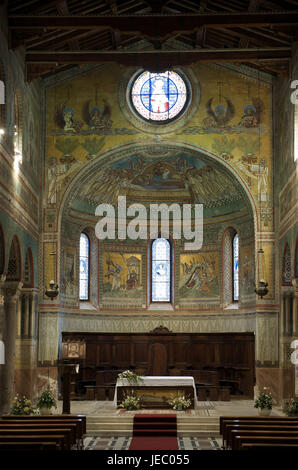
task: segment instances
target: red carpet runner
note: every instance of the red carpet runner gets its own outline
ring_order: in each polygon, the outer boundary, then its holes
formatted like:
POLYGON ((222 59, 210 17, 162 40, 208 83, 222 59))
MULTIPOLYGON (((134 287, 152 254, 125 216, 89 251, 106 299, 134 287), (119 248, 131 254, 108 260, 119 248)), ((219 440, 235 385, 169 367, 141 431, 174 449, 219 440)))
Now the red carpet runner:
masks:
POLYGON ((137 414, 134 416, 133 433, 133 437, 130 445, 129 450, 178 450, 177 433, 177 425, 176 414, 137 414))

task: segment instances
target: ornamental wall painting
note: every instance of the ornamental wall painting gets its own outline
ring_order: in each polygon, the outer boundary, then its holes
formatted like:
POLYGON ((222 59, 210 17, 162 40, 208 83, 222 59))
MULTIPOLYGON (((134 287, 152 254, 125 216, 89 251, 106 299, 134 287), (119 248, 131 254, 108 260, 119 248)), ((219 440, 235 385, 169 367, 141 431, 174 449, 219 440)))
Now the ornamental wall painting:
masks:
POLYGON ((77 293, 76 281, 77 251, 75 247, 68 247, 63 250, 63 267, 61 271, 61 293, 66 297, 76 297, 77 293))
POLYGON ((240 254, 240 282, 241 300, 243 300, 243 296, 247 296, 253 294, 254 296, 255 282, 255 274, 254 251, 254 245, 250 245, 246 246, 242 246, 240 254))
POLYGON ((218 254, 207 252, 198 254, 197 253, 185 254, 180 254, 179 297, 182 299, 214 298, 219 296, 219 282, 218 277, 219 269, 218 254))
POLYGON ((102 300, 113 299, 136 299, 141 297, 143 293, 142 270, 142 255, 139 253, 129 253, 113 252, 103 252, 102 283, 102 300))

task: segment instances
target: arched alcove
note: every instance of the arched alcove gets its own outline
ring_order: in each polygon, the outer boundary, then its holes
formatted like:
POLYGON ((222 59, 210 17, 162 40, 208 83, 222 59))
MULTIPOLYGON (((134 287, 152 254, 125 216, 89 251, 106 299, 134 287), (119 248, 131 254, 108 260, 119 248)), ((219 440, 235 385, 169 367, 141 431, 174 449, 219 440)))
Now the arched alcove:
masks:
POLYGON ((20 246, 19 241, 17 236, 15 235, 12 239, 9 254, 7 272, 6 281, 17 281, 21 280, 22 274, 22 264, 20 246))

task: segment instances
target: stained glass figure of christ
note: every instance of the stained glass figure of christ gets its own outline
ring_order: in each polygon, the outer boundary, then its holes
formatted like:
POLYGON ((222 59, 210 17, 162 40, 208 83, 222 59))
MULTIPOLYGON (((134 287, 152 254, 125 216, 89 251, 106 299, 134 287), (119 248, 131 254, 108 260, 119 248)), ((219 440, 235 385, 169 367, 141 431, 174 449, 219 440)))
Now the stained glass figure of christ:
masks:
POLYGON ((147 71, 139 75, 132 86, 131 95, 132 104, 138 113, 145 119, 155 121, 167 121, 172 119, 178 115, 184 109, 187 98, 187 89, 184 81, 178 73, 171 71, 167 71, 163 73, 151 73, 147 71))
POLYGON ((159 238, 154 240, 152 244, 151 261, 151 302, 170 302, 171 298, 171 247, 169 241, 163 238, 159 238))

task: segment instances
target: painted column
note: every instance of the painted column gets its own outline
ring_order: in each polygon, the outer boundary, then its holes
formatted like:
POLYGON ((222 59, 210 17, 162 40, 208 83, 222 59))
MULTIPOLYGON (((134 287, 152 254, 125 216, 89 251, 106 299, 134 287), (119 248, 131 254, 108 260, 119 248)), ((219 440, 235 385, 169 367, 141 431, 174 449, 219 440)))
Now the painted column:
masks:
POLYGON ((7 414, 10 409, 14 391, 15 361, 15 348, 17 328, 17 305, 23 283, 21 282, 6 282, 5 285, 5 305, 4 303, 6 325, 5 334, 3 339, 5 346, 5 363, 3 366, 0 388, 1 401, 0 406, 0 414, 7 414))
POLYGON ((28 334, 29 318, 29 295, 30 294, 26 293, 25 298, 25 309, 24 326, 24 338, 28 338, 28 334))

